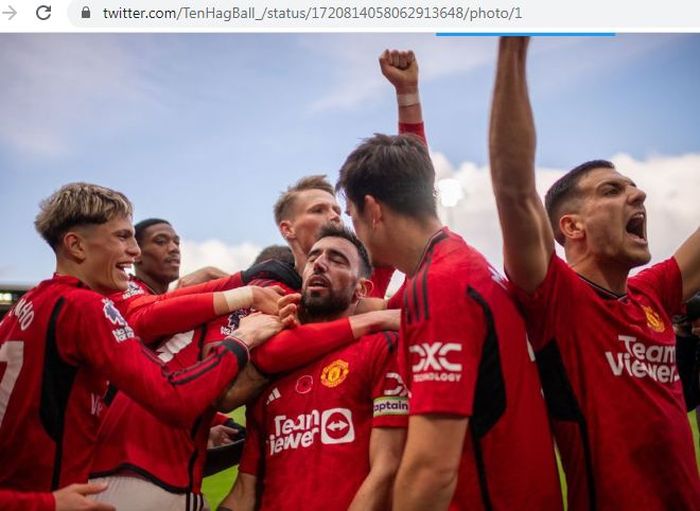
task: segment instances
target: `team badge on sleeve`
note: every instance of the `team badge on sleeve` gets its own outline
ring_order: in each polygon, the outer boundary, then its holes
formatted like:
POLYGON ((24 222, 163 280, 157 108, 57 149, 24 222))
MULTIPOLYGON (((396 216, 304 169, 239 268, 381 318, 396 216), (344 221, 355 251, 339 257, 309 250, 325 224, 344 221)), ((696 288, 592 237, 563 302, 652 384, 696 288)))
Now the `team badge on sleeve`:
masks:
POLYGON ((321 381, 323 385, 332 388, 341 384, 346 378, 349 372, 349 363, 341 359, 338 359, 323 368, 321 376, 321 381))

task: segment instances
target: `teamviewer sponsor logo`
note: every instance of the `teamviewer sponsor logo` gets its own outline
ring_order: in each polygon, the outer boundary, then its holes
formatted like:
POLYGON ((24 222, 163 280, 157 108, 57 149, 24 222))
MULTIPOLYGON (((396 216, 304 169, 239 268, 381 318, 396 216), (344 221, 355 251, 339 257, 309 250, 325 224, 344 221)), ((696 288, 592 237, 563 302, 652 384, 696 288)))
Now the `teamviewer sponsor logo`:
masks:
POLYGON ((671 383, 680 380, 676 367, 676 354, 674 345, 647 345, 631 336, 618 335, 618 341, 623 343, 624 351, 620 352, 606 352, 605 356, 614 376, 620 376, 625 375, 640 379, 648 378, 661 383, 671 383))
POLYGON ((343 408, 334 408, 322 411, 313 410, 309 413, 301 414, 296 417, 288 417, 284 415, 274 416, 274 433, 269 435, 268 440, 270 455, 275 455, 290 449, 309 448, 320 438, 321 443, 326 445, 350 443, 355 440, 355 435, 351 410, 343 408))
POLYGON ((449 360, 462 350, 462 345, 458 343, 425 342, 410 346, 409 351, 412 355, 412 369, 414 382, 436 381, 445 382, 459 382, 461 378, 462 364, 449 360))

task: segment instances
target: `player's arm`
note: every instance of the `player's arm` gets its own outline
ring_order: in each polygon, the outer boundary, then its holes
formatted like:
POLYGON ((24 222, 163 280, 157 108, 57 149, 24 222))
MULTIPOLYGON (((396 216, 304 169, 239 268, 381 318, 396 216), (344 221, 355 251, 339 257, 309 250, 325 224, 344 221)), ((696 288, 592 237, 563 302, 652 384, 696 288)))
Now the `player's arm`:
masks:
POLYGON ((144 296, 130 303, 125 312, 125 318, 144 343, 148 344, 164 336, 186 331, 222 315, 227 314, 239 309, 252 307, 265 313, 276 314, 278 309, 277 303, 283 291, 277 287, 245 286, 218 292, 177 295, 167 293, 161 296, 144 296))
MULTIPOLYGON (((252 351, 251 358, 256 367, 265 374, 274 374, 291 370, 306 365, 314 360, 343 346, 369 333, 385 330, 397 330, 400 319, 400 311, 381 310, 360 314, 328 322, 311 323, 284 330, 268 342, 252 351)), ((281 304, 288 303, 281 308, 281 312, 288 306, 296 307, 294 303, 289 302, 299 296, 289 295, 281 300, 281 304)))
POLYGON ((426 142, 423 126, 423 119, 419 93, 418 65, 413 51, 386 50, 379 56, 379 61, 381 72, 394 87, 397 95, 399 133, 413 133, 426 142))
POLYGON ((404 444, 406 432, 405 428, 373 428, 371 433, 369 451, 370 471, 357 492, 348 510, 353 511, 378 511, 390 508, 392 488, 395 476, 398 469, 404 444))
POLYGON ((674 255, 680 270, 683 284, 683 301, 685 302, 694 296, 700 289, 700 229, 698 229, 678 248, 674 255))
POLYGON ((254 511, 256 507, 256 477, 250 474, 244 473, 239 473, 233 487, 230 492, 221 503, 216 511, 254 511))
POLYGON ((447 509, 454 493, 457 481, 462 448, 468 425, 468 418, 433 414, 410 416, 408 435, 403 456, 394 487, 393 500, 393 509, 403 511, 438 511, 447 509))
MULTIPOLYGON (((121 316, 108 299, 88 298, 83 301, 73 300, 66 303, 66 308, 72 308, 64 316, 66 324, 60 326, 64 329, 58 337, 62 342, 63 358, 70 363, 86 363, 109 380, 116 387, 148 410, 174 425, 187 427, 219 398, 249 360, 249 349, 263 340, 254 335, 242 339, 227 338, 214 347, 207 358, 195 365, 176 372, 170 372, 156 356, 144 347, 121 316)), ((281 322, 275 317, 267 316, 270 328, 281 328, 281 322)))
POLYGON ((178 279, 176 286, 178 288, 183 288, 208 282, 218 279, 226 278, 230 276, 229 274, 218 268, 211 266, 206 266, 192 272, 178 279))
POLYGON ((114 507, 108 504, 91 500, 88 496, 104 491, 108 487, 104 484, 73 484, 50 493, 46 492, 23 492, 7 489, 0 489, 0 508, 4 511, 115 511, 114 507))
POLYGON ((529 39, 522 37, 501 37, 499 44, 498 61, 491 113, 489 140, 490 164, 493 187, 503 235, 505 267, 510 279, 525 292, 533 292, 546 276, 548 265, 554 250, 554 239, 547 215, 535 185, 535 151, 536 139, 534 122, 528 95, 526 79, 526 56, 529 39))

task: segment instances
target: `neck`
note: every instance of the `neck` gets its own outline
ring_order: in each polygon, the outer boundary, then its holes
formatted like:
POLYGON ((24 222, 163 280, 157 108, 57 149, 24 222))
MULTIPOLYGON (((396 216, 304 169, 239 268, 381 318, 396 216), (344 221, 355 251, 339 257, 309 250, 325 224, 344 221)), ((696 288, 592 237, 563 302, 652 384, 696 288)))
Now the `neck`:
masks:
POLYGON ((140 280, 144 282, 154 293, 159 295, 167 292, 169 283, 163 283, 155 280, 150 276, 146 274, 136 271, 135 276, 140 280))
POLYGON ((352 303, 346 310, 327 314, 319 313, 320 314, 309 313, 304 310, 300 311, 299 317, 301 324, 328 322, 343 318, 352 316, 354 314, 356 303, 352 303))
POLYGON ((96 288, 94 285, 92 280, 85 271, 82 265, 75 261, 67 259, 59 259, 57 261, 55 273, 59 275, 70 276, 78 279, 92 290, 105 295, 110 294, 110 291, 96 288))
POLYGON ((388 245, 392 254, 391 261, 396 268, 407 275, 412 276, 416 271, 427 245, 432 237, 443 227, 438 218, 431 218, 423 222, 419 222, 407 217, 396 217, 395 225, 389 229, 390 236, 388 245))
POLYGON ((292 252, 294 258, 295 264, 294 264, 296 272, 300 275, 302 275, 307 259, 306 253, 295 243, 289 243, 290 248, 292 252))
POLYGON ((627 291, 627 281, 629 273, 629 267, 610 260, 602 261, 597 260, 592 256, 577 258, 574 256, 570 257, 567 250, 567 260, 572 268, 580 275, 596 285, 619 296, 624 295, 627 291))

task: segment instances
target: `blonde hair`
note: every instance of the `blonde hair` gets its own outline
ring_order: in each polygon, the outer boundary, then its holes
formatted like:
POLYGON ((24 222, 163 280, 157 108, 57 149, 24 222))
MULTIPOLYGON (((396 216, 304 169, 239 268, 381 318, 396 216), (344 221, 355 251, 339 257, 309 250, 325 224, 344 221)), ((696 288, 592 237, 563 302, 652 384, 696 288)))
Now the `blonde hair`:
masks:
POLYGON ((319 190, 327 192, 335 197, 335 192, 333 187, 327 180, 325 175, 312 175, 300 179, 293 185, 288 187, 286 191, 281 193, 274 206, 274 211, 275 221, 278 226, 284 220, 289 219, 297 195, 301 192, 308 190, 319 190))
POLYGON ((59 243, 63 234, 75 226, 105 223, 116 217, 132 217, 133 208, 131 203, 125 195, 117 191, 94 184, 79 182, 64 185, 50 196, 39 203, 40 211, 35 220, 34 224, 37 231, 50 246, 55 249, 59 243))

